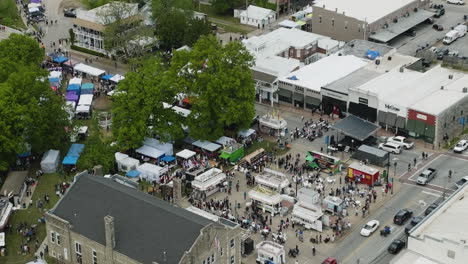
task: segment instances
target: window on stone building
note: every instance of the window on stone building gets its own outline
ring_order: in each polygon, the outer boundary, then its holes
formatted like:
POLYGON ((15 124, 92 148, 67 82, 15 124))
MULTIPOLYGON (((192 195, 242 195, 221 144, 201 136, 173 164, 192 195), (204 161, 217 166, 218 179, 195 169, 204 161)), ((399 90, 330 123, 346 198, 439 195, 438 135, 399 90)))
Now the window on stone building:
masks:
POLYGON ((333 18, 331 21, 331 22, 333 28, 335 24, 335 20, 333 18))
POLYGON ((232 239, 231 238, 230 245, 231 248, 235 246, 235 241, 236 240, 232 239))
POLYGON ((216 255, 212 254, 211 259, 211 263, 215 264, 213 263, 215 263, 215 256, 216 255))
POLYGON ((82 248, 80 243, 76 242, 75 243, 75 248, 76 258, 77 262, 81 264, 82 262, 82 248))
POLYGON ((230 261, 231 264, 234 264, 235 262, 235 256, 231 256, 230 261))
POLYGON ((52 231, 50 233, 50 240, 52 244, 55 244, 56 242, 56 233, 52 231))
POLYGON ((223 256, 223 248, 220 248, 220 256, 223 256))
POLYGON ((95 250, 92 250, 92 252, 93 264, 98 264, 97 253, 95 250))
POLYGON ((56 236, 57 245, 61 245, 61 238, 60 234, 57 233, 56 236))
POLYGON ((348 23, 346 20, 344 24, 344 29, 347 30, 348 28, 348 23))
POLYGON ((319 23, 322 23, 322 16, 319 16, 319 23))

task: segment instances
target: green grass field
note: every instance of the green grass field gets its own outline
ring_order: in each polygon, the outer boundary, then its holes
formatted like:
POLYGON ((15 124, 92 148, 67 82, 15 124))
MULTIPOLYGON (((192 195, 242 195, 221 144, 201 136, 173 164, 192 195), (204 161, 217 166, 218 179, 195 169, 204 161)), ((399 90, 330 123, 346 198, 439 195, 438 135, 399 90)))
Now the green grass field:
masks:
POLYGON ((21 18, 16 5, 15 0, 1 0, 0 3, 0 24, 20 30, 22 29, 26 29, 26 28, 21 18))

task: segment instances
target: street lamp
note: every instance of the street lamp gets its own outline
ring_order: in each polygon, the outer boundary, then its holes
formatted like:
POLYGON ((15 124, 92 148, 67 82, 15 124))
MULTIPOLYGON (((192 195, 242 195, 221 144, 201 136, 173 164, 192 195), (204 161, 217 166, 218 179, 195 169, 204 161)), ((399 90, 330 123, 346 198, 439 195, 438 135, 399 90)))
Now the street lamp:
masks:
POLYGON ((353 152, 354 146, 354 139, 351 139, 351 152, 353 152))
MULTIPOLYGON (((393 160, 394 164, 393 162, 394 168, 394 179, 396 176, 396 170, 398 163, 397 164, 398 158, 394 158, 393 160)), ((391 193, 393 196, 393 188, 394 182, 392 177, 391 193)))

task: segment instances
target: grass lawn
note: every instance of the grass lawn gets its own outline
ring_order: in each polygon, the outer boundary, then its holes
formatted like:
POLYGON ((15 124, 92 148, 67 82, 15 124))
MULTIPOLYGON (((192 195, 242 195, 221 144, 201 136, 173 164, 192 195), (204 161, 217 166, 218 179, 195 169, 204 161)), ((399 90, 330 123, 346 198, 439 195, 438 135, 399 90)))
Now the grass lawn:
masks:
POLYGON ((212 5, 200 4, 200 8, 196 9, 200 12, 207 14, 211 22, 215 24, 219 27, 224 29, 229 32, 238 33, 245 35, 255 29, 241 24, 238 18, 236 18, 229 14, 227 15, 221 15, 215 12, 215 10, 212 5))
MULTIPOLYGON (((34 241, 30 241, 29 245, 31 249, 31 253, 23 256, 19 251, 20 247, 24 242, 23 236, 16 231, 15 228, 20 222, 26 222, 30 224, 34 223, 38 223, 38 230, 36 236, 40 243, 45 237, 45 224, 37 222, 44 214, 44 212, 52 208, 59 199, 55 192, 55 184, 61 183, 64 179, 64 176, 57 174, 44 174, 40 179, 33 195, 33 205, 26 210, 20 210, 13 213, 8 223, 13 226, 13 231, 6 234, 7 256, 0 258, 0 263, 5 263, 14 264, 19 263, 23 264, 34 259, 34 252, 35 250, 34 241), (44 202, 43 212, 36 207, 36 200, 40 199, 44 202), (49 194, 50 199, 49 205, 45 203, 43 198, 45 194, 49 194)), ((66 180, 70 180, 70 177, 66 180)))
POLYGON ((261 148, 265 149, 266 152, 272 152, 277 156, 281 156, 287 153, 290 150, 287 148, 281 149, 275 148, 277 147, 277 143, 276 142, 272 142, 265 139, 264 140, 260 142, 256 141, 251 145, 249 147, 245 149, 245 156, 246 156, 258 149, 261 148))
POLYGON ((22 29, 26 29, 26 28, 18 12, 18 8, 17 8, 15 0, 1 0, 0 3, 0 24, 20 30, 22 29))
POLYGON ((204 4, 200 4, 200 7, 198 11, 206 14, 210 17, 211 17, 227 21, 238 24, 240 24, 239 19, 234 17, 233 15, 228 15, 230 14, 223 15, 216 13, 215 8, 211 5, 204 4))

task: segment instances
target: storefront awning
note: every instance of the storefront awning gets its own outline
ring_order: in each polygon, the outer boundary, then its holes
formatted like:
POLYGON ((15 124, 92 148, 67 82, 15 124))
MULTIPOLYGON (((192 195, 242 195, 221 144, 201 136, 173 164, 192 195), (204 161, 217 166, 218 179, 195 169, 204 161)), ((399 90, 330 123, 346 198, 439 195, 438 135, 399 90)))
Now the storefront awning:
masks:
POLYGON ((373 134, 377 132, 380 126, 374 124, 353 115, 349 115, 349 116, 341 120, 332 126, 332 128, 341 132, 346 135, 359 141, 363 141, 373 134))
POLYGON ((400 18, 396 23, 390 22, 387 28, 380 31, 375 34, 369 36, 369 39, 385 43, 400 35, 406 31, 419 24, 423 22, 429 18, 434 16, 434 13, 426 10, 418 9, 418 12, 409 11, 409 16, 400 18))

